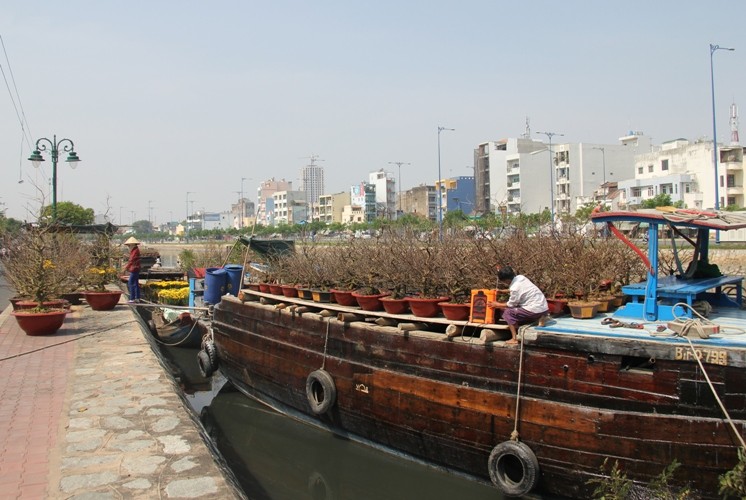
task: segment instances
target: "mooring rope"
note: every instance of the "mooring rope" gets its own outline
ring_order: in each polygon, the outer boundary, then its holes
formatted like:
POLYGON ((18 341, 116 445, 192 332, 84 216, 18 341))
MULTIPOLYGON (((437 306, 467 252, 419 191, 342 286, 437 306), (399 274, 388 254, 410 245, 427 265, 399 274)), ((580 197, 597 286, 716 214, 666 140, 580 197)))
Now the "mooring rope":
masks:
POLYGON ((330 327, 331 320, 332 318, 331 317, 327 319, 327 326, 325 336, 323 355, 321 369, 325 369, 325 363, 327 355, 327 350, 328 342, 330 327))
MULTIPOLYGON (((713 395, 731 428, 741 444, 742 448, 746 449, 746 443, 741 435, 738 431, 732 419, 717 393, 701 360, 697 353, 696 349, 690 338, 683 332, 687 332, 693 328, 697 330, 700 338, 708 338, 709 336, 703 329, 701 320, 690 319, 680 335, 686 339, 692 352, 694 358, 697 362, 704 376, 713 395)), ((674 307, 681 305, 690 309, 695 314, 708 323, 713 323, 703 317, 696 311, 685 303, 677 303, 674 307)))
POLYGON ((519 418, 521 387, 523 368, 524 342, 524 336, 525 328, 521 328, 520 335, 520 349, 519 364, 516 399, 516 407, 514 423, 514 428, 510 436, 510 440, 514 441, 518 441, 519 437, 518 426, 519 418))

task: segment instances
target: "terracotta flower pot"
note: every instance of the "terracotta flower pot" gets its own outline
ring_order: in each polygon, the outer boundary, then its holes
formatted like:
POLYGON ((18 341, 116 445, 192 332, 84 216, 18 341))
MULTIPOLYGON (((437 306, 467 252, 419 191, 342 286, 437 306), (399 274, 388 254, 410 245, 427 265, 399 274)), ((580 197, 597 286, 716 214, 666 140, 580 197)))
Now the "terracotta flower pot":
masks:
POLYGON ((355 298, 352 294, 354 292, 345 290, 332 289, 331 292, 333 293, 335 300, 339 305, 346 306, 357 306, 358 304, 355 298))
POLYGON ((352 295, 356 300, 361 309, 368 311, 379 311, 383 309, 383 306, 380 299, 388 295, 389 294, 379 294, 369 295, 353 292, 352 295))
POLYGON ((568 299, 561 299, 557 298, 553 299, 547 298, 548 309, 550 314, 558 315, 566 313, 568 310, 568 299))
POLYGON ((467 303, 452 303, 446 301, 438 304, 441 309, 444 316, 450 320, 457 321, 468 320, 471 312, 471 306, 467 303))
POLYGON ((284 295, 283 292, 282 286, 278 284, 269 284, 270 293, 274 294, 275 295, 284 295))
POLYGON ((10 312, 16 319, 20 328, 29 336, 33 336, 50 335, 56 333, 63 324, 67 311, 63 309, 55 309, 50 311, 40 312, 33 312, 22 310, 10 312))
POLYGON ((294 298, 292 297, 298 297, 298 290, 295 286, 291 285, 282 285, 281 287, 283 295, 286 297, 294 298))
POLYGON ((408 302, 413 315, 421 317, 433 317, 438 315, 441 311, 439 304, 440 302, 444 302, 451 299, 448 297, 430 298, 412 297, 408 297, 408 302))
POLYGON ((611 310, 611 303, 615 297, 612 296, 596 296, 598 297, 593 297, 593 301, 599 302, 598 312, 607 312, 611 310))
POLYGON ((380 300, 385 311, 390 314, 405 314, 409 312, 409 306, 407 298, 397 299, 390 297, 382 297, 380 300))
POLYGON ((572 301, 567 303, 572 316, 577 319, 590 319, 596 316, 600 303, 596 301, 572 301))
POLYGON ((322 290, 312 289, 311 292, 313 301, 319 303, 330 303, 332 300, 332 296, 333 296, 331 292, 327 290, 322 290))
MULTIPOLYGON (((14 305, 14 310, 25 310, 37 308, 39 304, 37 301, 27 299, 18 301, 14 305)), ((62 299, 51 299, 43 302, 43 307, 51 309, 52 308, 56 308, 61 309, 66 307, 68 303, 62 299)))
POLYGON ((122 293, 121 291, 106 291, 102 292, 84 292, 83 296, 86 301, 91 307, 91 309, 98 311, 106 311, 114 309, 118 303, 122 293))
POLYGON ((268 283, 259 283, 259 291, 263 293, 271 293, 270 286, 268 283))

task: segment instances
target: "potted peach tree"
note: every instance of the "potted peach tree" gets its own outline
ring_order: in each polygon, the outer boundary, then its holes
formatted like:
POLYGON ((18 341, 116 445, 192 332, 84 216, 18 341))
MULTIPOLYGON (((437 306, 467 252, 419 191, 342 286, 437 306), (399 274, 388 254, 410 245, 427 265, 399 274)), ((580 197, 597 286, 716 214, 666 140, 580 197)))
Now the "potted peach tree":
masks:
POLYGON ((60 297, 76 279, 82 266, 84 255, 80 250, 80 245, 74 235, 64 232, 58 232, 51 226, 42 226, 28 225, 15 235, 4 234, 2 246, 10 251, 3 261, 2 273, 18 294, 28 297, 32 302, 29 309, 16 310, 12 313, 21 328, 29 335, 46 335, 55 333, 62 325, 67 312, 63 307, 64 301, 51 302, 51 299, 60 297))

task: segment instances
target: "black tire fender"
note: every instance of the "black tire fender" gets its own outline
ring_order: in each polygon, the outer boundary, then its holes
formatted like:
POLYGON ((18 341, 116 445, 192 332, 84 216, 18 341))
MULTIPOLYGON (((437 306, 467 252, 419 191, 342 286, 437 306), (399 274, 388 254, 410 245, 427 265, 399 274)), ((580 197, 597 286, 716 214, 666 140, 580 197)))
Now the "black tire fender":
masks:
POLYGON ((489 456, 488 467, 491 480, 495 486, 501 490, 506 496, 522 496, 531 492, 538 485, 540 471, 538 461, 534 453, 529 446, 524 443, 516 441, 506 441, 496 445, 489 456))
POLYGON ((213 370, 217 369, 218 365, 218 361, 217 350, 214 342, 212 340, 205 342, 204 350, 209 357, 213 370))
POLYGON ((309 374, 306 383, 306 395, 312 411, 314 414, 319 415, 326 413, 332 408, 336 401, 336 389, 333 378, 327 371, 320 369, 309 374))
POLYGON ((200 350, 197 356, 197 360, 200 372, 204 378, 208 378, 214 373, 215 369, 215 365, 213 364, 209 355, 205 350, 200 350))

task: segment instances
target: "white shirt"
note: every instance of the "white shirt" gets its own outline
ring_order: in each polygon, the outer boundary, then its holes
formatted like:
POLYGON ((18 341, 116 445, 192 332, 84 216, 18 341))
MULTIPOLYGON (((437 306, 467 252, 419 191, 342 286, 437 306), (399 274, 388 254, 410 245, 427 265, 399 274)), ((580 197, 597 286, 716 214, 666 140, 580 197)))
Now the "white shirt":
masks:
POLYGON ((520 307, 528 311, 535 313, 541 313, 548 310, 548 305, 545 297, 543 293, 539 288, 523 275, 516 275, 509 285, 510 297, 507 303, 507 307, 520 307))

